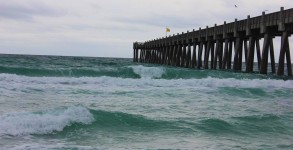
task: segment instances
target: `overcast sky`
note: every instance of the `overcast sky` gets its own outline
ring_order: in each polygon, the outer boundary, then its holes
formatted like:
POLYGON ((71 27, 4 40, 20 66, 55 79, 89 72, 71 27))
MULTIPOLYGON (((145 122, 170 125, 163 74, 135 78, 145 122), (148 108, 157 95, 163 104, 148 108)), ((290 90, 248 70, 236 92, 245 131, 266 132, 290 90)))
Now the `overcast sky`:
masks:
MULTIPOLYGON (((132 43, 135 41, 144 41, 164 36, 166 26, 171 27, 171 34, 176 34, 201 27, 212 26, 215 24, 223 24, 224 21, 231 22, 236 18, 241 19, 245 19, 247 15, 256 16, 261 15, 261 11, 268 10, 266 13, 278 11, 282 5, 286 9, 293 8, 293 4, 292 0, 0 0, 0 53, 13 54, 61 55, 76 56, 117 57, 132 58, 132 43), (234 5, 238 5, 237 9, 234 5)), ((293 41, 291 36, 290 41, 293 41)))

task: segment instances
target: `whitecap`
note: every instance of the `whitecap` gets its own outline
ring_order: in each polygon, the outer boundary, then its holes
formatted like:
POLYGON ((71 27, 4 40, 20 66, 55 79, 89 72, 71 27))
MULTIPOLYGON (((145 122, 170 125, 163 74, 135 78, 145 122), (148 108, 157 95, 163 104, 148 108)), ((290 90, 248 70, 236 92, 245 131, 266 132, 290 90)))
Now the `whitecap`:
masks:
POLYGON ((86 107, 80 106, 69 107, 60 109, 56 109, 44 111, 37 113, 22 113, 4 114, 0 116, 0 135, 7 135, 18 136, 34 134, 46 134, 51 133, 55 131, 61 131, 67 126, 69 126, 74 123, 89 124, 94 121, 94 117, 86 107))
POLYGON ((138 75, 142 78, 149 78, 147 79, 152 78, 150 79, 157 78, 161 78, 164 73, 165 73, 165 69, 161 67, 147 67, 140 65, 136 65, 138 66, 128 66, 133 69, 134 73, 138 75))

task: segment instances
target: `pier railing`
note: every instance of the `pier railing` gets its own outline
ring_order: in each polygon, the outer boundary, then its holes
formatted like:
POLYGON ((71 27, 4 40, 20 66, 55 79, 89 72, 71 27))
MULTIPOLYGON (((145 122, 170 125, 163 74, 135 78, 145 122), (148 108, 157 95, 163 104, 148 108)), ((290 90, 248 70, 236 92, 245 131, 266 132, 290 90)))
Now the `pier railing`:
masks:
POLYGON ((214 25, 214 27, 199 28, 199 30, 193 30, 193 31, 166 37, 151 40, 143 42, 136 42, 133 44, 134 52, 133 61, 135 62, 161 64, 190 68, 219 69, 232 69, 236 71, 254 72, 257 71, 262 74, 268 74, 268 59, 270 54, 270 65, 272 73, 279 75, 285 75, 285 61, 286 59, 287 72, 286 70, 288 76, 292 76, 292 72, 289 42, 288 38, 293 32, 293 8, 286 10, 282 7, 280 11, 268 14, 262 13, 263 15, 251 18, 248 14, 247 19, 238 21, 236 18, 234 22, 228 23, 225 21, 223 25, 214 25), (281 44, 279 52, 278 66, 276 68, 275 58, 274 39, 277 35, 281 37, 281 44), (258 65, 258 70, 253 70, 253 68, 255 54, 258 65), (263 47, 260 46, 260 40, 263 40, 263 47), (243 62, 245 62, 245 67, 242 67, 243 62))

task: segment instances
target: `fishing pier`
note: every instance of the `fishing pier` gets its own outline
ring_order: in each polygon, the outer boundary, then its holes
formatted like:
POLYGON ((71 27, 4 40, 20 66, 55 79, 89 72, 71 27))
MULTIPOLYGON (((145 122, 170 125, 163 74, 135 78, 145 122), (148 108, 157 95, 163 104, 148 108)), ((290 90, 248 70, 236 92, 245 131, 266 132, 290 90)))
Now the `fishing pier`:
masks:
POLYGON ((214 25, 214 27, 199 28, 199 30, 187 31, 186 33, 182 32, 182 34, 172 35, 143 42, 134 42, 133 45, 134 50, 133 61, 143 63, 149 63, 167 65, 190 68, 205 69, 213 69, 241 71, 249 73, 258 72, 261 74, 268 74, 268 67, 271 67, 271 73, 282 76, 283 75, 292 76, 292 70, 290 53, 289 38, 287 38, 293 34, 293 8, 286 10, 282 7, 281 7, 280 11, 272 13, 266 14, 263 11, 261 16, 254 17, 252 18, 248 15, 246 20, 235 20, 234 22, 228 23, 225 21, 223 25, 214 25), (274 48, 274 41, 275 37, 280 37, 280 49, 276 50, 274 48), (279 53, 278 63, 275 63, 275 53, 279 53), (254 69, 254 59, 258 63, 258 67, 254 69), (263 41, 262 48, 259 40, 263 41))

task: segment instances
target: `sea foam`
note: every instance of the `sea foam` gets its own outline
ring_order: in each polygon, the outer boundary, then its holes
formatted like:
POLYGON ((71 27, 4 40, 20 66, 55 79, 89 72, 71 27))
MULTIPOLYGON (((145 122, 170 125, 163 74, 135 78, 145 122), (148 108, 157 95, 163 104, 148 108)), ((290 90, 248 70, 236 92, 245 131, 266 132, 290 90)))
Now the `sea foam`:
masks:
POLYGON ((32 86, 36 88, 44 88, 48 89, 48 85, 52 87, 60 88, 60 86, 76 85, 89 87, 92 88, 96 88, 118 86, 141 87, 166 87, 170 88, 175 87, 204 87, 213 88, 224 87, 247 88, 260 88, 277 89, 282 88, 289 89, 293 89, 293 81, 291 80, 283 81, 285 80, 267 79, 246 79, 224 78, 222 79, 218 78, 210 77, 198 79, 153 79, 150 77, 157 77, 163 74, 156 75, 152 75, 152 73, 157 71, 150 71, 149 75, 143 74, 141 75, 146 77, 144 78, 136 79, 126 78, 106 77, 108 76, 96 77, 77 77, 79 78, 71 77, 31 77, 23 76, 8 74, 0 74, 0 87, 3 87, 5 89, 16 89, 25 87, 18 84, 32 86))
POLYGON ((164 68, 160 67, 147 67, 140 65, 136 65, 138 66, 130 66, 130 68, 132 68, 135 74, 137 74, 142 78, 161 78, 162 76, 165 72, 164 68))
POLYGON ((21 113, 5 114, 0 116, 0 136, 5 135, 19 136, 33 134, 46 134, 51 133, 55 131, 61 131, 67 126, 69 126, 74 123, 89 124, 93 122, 94 118, 88 109, 82 106, 74 106, 71 107, 55 109, 44 111, 37 113, 21 113))

